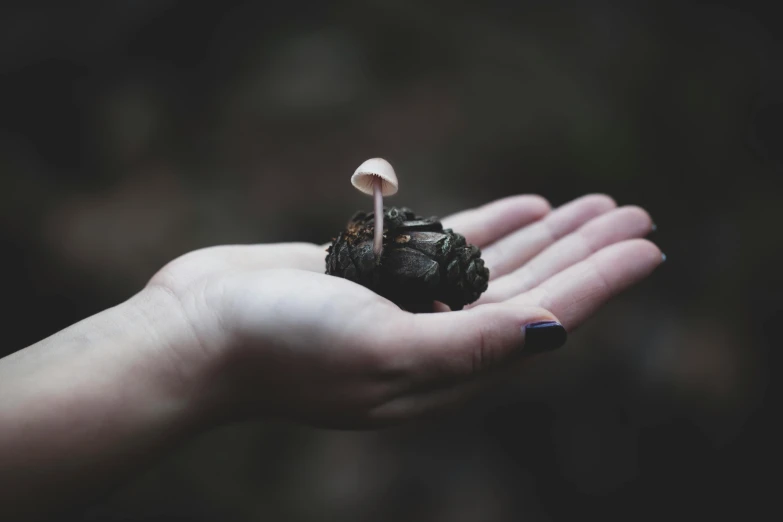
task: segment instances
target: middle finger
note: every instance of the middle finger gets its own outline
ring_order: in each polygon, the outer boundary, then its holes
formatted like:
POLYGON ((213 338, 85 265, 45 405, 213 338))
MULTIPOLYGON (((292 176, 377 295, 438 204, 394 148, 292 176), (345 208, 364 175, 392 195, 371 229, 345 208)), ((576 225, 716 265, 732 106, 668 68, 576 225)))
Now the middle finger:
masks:
POLYGON ((616 209, 593 219, 574 232, 557 241, 519 269, 494 281, 476 305, 507 300, 532 288, 556 274, 579 262, 605 247, 625 240, 644 237, 652 230, 652 221, 648 213, 639 207, 630 206, 616 209))
POLYGON ((512 272, 562 237, 572 232, 591 219, 615 208, 616 204, 613 199, 608 196, 600 194, 594 194, 581 197, 554 210, 541 220, 527 227, 517 231, 497 241, 484 249, 482 257, 490 270, 490 278, 494 279, 512 272))

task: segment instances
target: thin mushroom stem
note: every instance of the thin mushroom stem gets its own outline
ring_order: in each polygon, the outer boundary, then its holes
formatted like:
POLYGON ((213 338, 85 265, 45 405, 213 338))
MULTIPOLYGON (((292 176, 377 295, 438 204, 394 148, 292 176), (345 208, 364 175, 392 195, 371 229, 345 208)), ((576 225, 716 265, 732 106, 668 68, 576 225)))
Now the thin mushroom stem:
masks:
POLYGON ((383 181, 381 177, 377 176, 373 176, 374 219, 374 237, 373 250, 376 257, 379 257, 382 251, 383 231, 383 224, 384 217, 383 213, 382 192, 382 185, 383 181))

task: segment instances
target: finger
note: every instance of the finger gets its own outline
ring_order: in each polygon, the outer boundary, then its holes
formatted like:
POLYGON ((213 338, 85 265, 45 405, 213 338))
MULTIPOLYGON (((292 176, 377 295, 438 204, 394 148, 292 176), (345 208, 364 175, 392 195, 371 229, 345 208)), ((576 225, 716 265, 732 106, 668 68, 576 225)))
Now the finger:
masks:
POLYGON ((482 248, 522 227, 539 220, 550 211, 550 205, 543 197, 535 195, 518 195, 497 200, 474 209, 467 210, 457 213, 442 220, 444 228, 449 228, 466 237, 467 242, 482 248))
POLYGON ((395 358, 405 363, 412 380, 430 385, 438 381, 453 381, 469 378, 517 356, 545 351, 547 342, 566 341, 556 336, 542 337, 541 333, 565 334, 556 317, 545 309, 534 306, 523 306, 513 303, 497 303, 465 311, 436 314, 408 314, 405 324, 397 324, 390 328, 395 333, 389 336, 395 347, 395 358), (545 332, 538 325, 551 324, 553 329, 545 332))
POLYGON ((488 290, 474 306, 506 300, 529 290, 558 273, 586 258, 603 248, 615 243, 630 239, 643 237, 652 231, 652 221, 648 213, 640 207, 629 206, 610 211, 591 220, 574 232, 567 235, 547 248, 522 267, 493 281, 488 290))
POLYGON ((595 312, 609 299, 642 280, 664 261, 663 255, 656 245, 645 239, 633 239, 611 245, 552 277, 537 287, 505 302, 526 306, 543 306, 558 316, 568 332, 577 327, 588 317, 595 312))
POLYGON ((389 325, 387 321, 389 341, 388 351, 395 362, 391 375, 402 376, 402 385, 395 385, 393 395, 374 411, 372 417, 375 422, 393 421, 417 416, 434 410, 456 405, 486 384, 484 377, 491 378, 495 371, 532 356, 558 348, 566 342, 566 332, 553 314, 543 308, 504 303, 499 303, 465 311, 440 314, 407 315, 404 324, 389 325))
POLYGON ((503 238, 484 249, 482 256, 490 270, 491 280, 511 272, 525 263, 557 240, 579 228, 583 224, 593 218, 614 209, 616 205, 613 199, 605 195, 596 194, 581 197, 554 210, 541 220, 523 229, 517 231, 503 238))

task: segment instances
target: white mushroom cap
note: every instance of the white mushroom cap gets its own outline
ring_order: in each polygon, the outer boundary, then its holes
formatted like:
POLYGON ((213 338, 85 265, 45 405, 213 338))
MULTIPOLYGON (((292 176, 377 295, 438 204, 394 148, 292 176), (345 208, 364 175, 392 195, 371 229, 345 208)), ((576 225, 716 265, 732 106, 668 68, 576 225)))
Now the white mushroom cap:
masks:
POLYGON ((362 163, 352 176, 351 181, 354 187, 367 194, 373 195, 373 185, 375 176, 382 178, 382 196, 388 196, 397 193, 398 189, 398 181, 393 168, 387 161, 381 158, 373 158, 362 163))

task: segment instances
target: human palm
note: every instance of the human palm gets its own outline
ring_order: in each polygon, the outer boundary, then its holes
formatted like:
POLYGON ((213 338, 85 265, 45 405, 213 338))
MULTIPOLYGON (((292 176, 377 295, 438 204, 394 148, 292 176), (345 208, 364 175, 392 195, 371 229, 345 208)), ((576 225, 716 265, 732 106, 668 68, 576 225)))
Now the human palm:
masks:
POLYGON ((210 387, 222 412, 230 416, 261 414, 282 416, 317 424, 340 427, 376 426, 415 417, 456 404, 481 386, 490 374, 529 354, 524 326, 536 323, 558 321, 570 332, 611 297, 647 276, 663 259, 658 247, 643 238, 653 227, 648 213, 637 207, 617 208, 612 198, 591 194, 551 211, 547 202, 538 196, 514 196, 451 216, 442 222, 481 248, 491 276, 489 287, 479 301, 455 313, 438 304, 434 314, 412 314, 356 283, 325 274, 325 246, 302 243, 214 247, 191 252, 167 265, 149 282, 177 296, 199 345, 180 352, 177 358, 186 366, 197 360, 212 361, 210 387))

